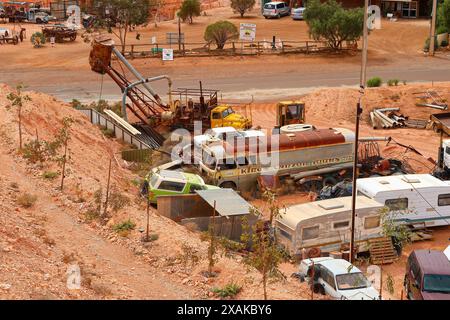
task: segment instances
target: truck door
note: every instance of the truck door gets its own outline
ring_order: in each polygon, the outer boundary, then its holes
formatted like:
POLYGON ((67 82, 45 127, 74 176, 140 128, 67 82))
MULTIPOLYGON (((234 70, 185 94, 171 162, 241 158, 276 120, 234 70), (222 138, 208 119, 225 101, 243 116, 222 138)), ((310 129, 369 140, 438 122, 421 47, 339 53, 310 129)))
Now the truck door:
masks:
POLYGON ((220 112, 216 111, 213 111, 211 115, 211 128, 222 127, 223 125, 222 117, 220 112))

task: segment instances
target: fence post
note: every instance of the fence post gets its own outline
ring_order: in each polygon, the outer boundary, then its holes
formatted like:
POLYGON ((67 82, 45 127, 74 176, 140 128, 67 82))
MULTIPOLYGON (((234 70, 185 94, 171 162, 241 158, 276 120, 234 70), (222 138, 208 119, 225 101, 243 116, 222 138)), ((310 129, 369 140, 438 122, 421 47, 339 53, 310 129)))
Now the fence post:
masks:
POLYGON ((183 54, 185 57, 186 54, 185 49, 185 45, 184 41, 182 45, 183 49, 183 54))
POLYGON ((308 41, 306 41, 306 53, 309 54, 309 50, 308 41))
POLYGON ((284 43, 285 42, 281 41, 281 48, 282 46, 281 50, 282 48, 282 53, 284 53, 284 43))
POLYGON ((258 40, 257 45, 257 55, 261 54, 260 53, 260 43, 258 40))
POLYGON ((131 59, 134 59, 134 45, 131 45, 131 51, 130 56, 131 54, 131 59))
POLYGON ((236 50, 235 46, 235 42, 233 40, 232 45, 232 51, 234 55, 236 50))

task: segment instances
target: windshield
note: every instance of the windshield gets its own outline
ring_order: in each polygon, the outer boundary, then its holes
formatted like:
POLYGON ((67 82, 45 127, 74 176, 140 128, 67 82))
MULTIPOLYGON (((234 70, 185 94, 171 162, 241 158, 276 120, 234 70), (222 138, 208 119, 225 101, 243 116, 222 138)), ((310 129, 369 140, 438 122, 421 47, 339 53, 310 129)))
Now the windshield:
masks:
POLYGON ((222 112, 222 118, 225 118, 229 115, 234 113, 234 111, 230 108, 227 109, 222 112))
POLYGON ((425 275, 423 281, 423 291, 429 292, 433 292, 450 293, 450 275, 425 275))
POLYGON ((339 290, 348 290, 355 289, 366 288, 370 286, 369 282, 361 272, 356 272, 358 273, 351 273, 338 275, 336 276, 336 280, 338 287, 339 290))
POLYGON ((154 187, 152 188, 156 187, 156 183, 158 182, 158 176, 155 174, 153 174, 150 180, 150 183, 149 183, 151 187, 154 187))

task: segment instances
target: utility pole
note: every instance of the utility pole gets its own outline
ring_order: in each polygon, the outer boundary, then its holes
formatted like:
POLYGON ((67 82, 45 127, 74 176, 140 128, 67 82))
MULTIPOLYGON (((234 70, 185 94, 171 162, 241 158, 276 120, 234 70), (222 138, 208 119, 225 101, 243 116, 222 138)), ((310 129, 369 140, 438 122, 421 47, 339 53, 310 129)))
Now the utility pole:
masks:
POLYGON ((432 11, 432 16, 430 30, 430 35, 429 50, 429 54, 430 56, 434 56, 435 46, 435 29, 436 25, 437 5, 437 0, 433 0, 432 11))
POLYGON ((366 66, 367 62, 368 40, 368 4, 369 0, 365 0, 364 12, 363 35, 362 58, 361 70, 360 75, 360 97, 356 107, 356 116, 354 150, 353 176, 352 187, 352 211, 351 226, 350 249, 349 257, 350 263, 354 263, 355 231, 356 205, 356 197, 357 193, 356 189, 356 185, 358 170, 357 166, 358 164, 358 151, 359 129, 359 125, 361 113, 362 113, 361 102, 362 95, 364 94, 364 90, 366 81, 366 66))
POLYGON ((180 17, 178 14, 178 49, 180 53, 181 51, 181 26, 180 17))

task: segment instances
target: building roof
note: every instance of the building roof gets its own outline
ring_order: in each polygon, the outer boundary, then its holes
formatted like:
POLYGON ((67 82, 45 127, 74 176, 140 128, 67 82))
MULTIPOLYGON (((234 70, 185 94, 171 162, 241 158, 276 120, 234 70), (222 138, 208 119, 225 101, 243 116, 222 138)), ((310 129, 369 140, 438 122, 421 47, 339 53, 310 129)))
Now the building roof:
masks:
POLYGON ((245 215, 249 214, 251 205, 244 199, 232 189, 223 188, 223 189, 197 190, 196 193, 202 198, 213 208, 215 203, 217 213, 222 216, 226 216, 245 215))
POLYGON ((433 274, 446 275, 450 275, 450 262, 442 251, 425 249, 420 250, 414 250, 415 255, 424 274, 433 274))
MULTIPOLYGON (((284 214, 277 218, 279 222, 293 230, 295 230, 298 224, 302 221, 307 219, 339 213, 351 211, 351 197, 342 197, 340 198, 336 198, 294 205, 287 208, 284 214)), ((356 210, 375 208, 374 209, 382 208, 384 206, 376 201, 365 196, 358 196, 356 200, 356 210)))
POLYGON ((357 189, 371 197, 375 196, 378 192, 389 191, 395 191, 415 189, 420 189, 434 187, 438 187, 449 186, 449 184, 429 174, 408 174, 404 175, 397 175, 381 177, 362 178, 357 180, 357 189))

